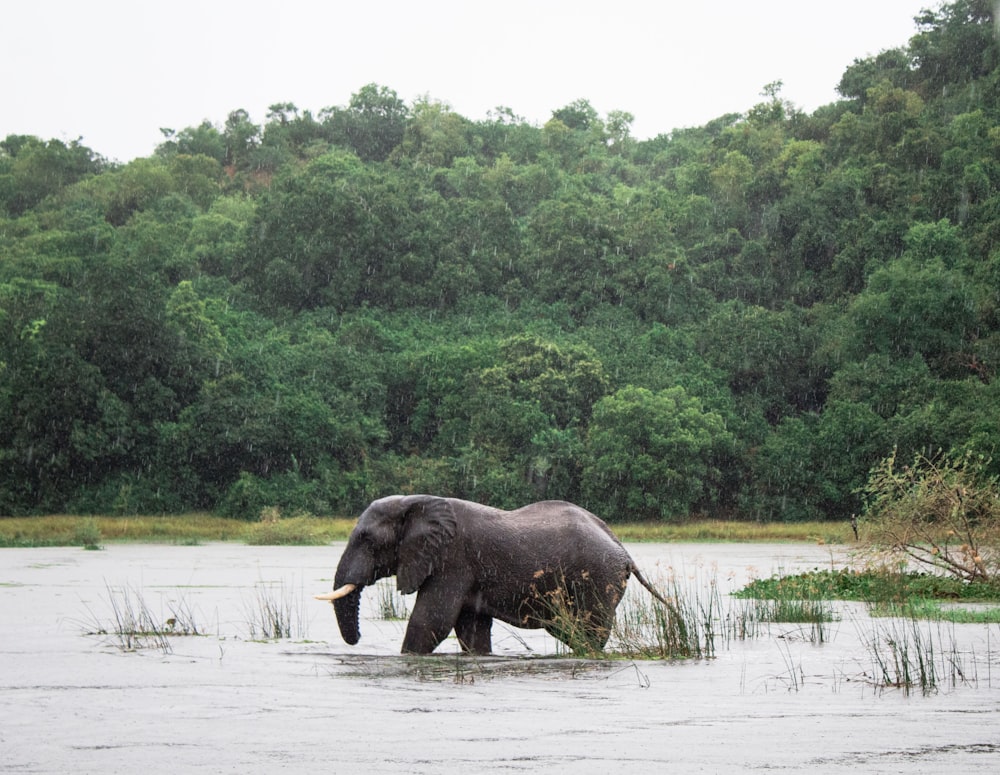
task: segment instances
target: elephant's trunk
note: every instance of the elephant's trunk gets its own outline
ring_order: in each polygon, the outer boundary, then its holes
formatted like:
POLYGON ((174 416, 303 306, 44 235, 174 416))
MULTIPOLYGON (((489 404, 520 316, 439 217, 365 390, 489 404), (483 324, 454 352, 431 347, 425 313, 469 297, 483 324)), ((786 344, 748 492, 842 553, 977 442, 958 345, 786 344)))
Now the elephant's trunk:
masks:
POLYGON ((334 591, 330 596, 340 631, 344 641, 350 645, 355 645, 360 640, 359 613, 362 592, 366 584, 372 583, 378 578, 375 560, 370 551, 359 549, 353 535, 341 557, 334 575, 334 591))
POLYGON ((359 622, 359 610, 363 586, 356 586, 353 590, 333 601, 334 608, 338 624, 343 640, 350 645, 356 645, 360 639, 359 622))

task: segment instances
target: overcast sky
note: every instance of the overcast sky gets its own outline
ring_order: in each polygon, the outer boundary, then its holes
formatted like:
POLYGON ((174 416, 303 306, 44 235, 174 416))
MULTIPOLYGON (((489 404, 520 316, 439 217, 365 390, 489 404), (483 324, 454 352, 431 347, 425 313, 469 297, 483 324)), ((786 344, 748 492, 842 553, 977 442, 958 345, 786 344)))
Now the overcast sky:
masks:
POLYGON ((4 83, 0 105, 0 136, 27 134, 82 142, 105 157, 122 161, 151 154, 162 139, 160 127, 179 129, 209 120, 221 126, 230 110, 244 108, 261 124, 271 103, 290 102, 315 114, 325 107, 348 104, 351 95, 371 81, 394 90, 408 103, 423 95, 445 102, 468 119, 483 119, 491 108, 504 105, 533 123, 544 123, 555 109, 584 97, 602 114, 620 109, 634 114, 633 135, 643 139, 753 107, 766 83, 783 80, 782 97, 808 112, 837 98, 835 88, 845 68, 857 59, 905 44, 916 31, 913 18, 923 7, 939 7, 938 0, 604 0, 503 0, 489 4, 467 0, 281 0, 175 0, 165 3, 136 0, 35 0, 5 4, 0 62, 4 83))

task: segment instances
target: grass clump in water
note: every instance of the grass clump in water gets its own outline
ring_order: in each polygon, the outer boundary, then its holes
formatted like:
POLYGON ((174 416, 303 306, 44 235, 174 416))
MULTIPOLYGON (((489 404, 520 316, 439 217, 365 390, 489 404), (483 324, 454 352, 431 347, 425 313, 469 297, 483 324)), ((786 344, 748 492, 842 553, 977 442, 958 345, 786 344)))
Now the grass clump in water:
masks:
POLYGON ((881 689, 889 688, 901 690, 905 694, 918 690, 925 695, 935 693, 942 685, 953 689, 962 684, 973 685, 978 683, 977 676, 969 670, 958 646, 953 626, 949 629, 939 623, 936 629, 933 625, 915 618, 894 617, 875 621, 872 631, 860 633, 861 639, 867 648, 871 659, 871 683, 881 689))
POLYGON ((715 656, 715 647, 718 597, 710 596, 707 601, 684 594, 676 585, 663 596, 670 602, 666 605, 649 598, 629 598, 620 606, 612 636, 613 650, 616 655, 638 659, 699 659, 715 656))
POLYGON ((787 597, 775 600, 723 596, 714 577, 705 582, 696 578, 685 583, 672 572, 667 581, 655 585, 665 604, 642 592, 626 596, 617 609, 613 627, 606 648, 595 647, 591 617, 576 611, 564 603, 562 596, 550 594, 545 597, 549 608, 547 630, 568 646, 576 656, 601 659, 707 659, 715 657, 720 647, 728 647, 731 643, 769 635, 771 623, 808 624, 807 640, 819 645, 829 640, 828 623, 835 621, 832 605, 826 600, 800 600, 787 597))
POLYGON ((405 620, 409 617, 409 612, 405 598, 400 594, 391 580, 383 579, 377 582, 376 587, 378 595, 378 609, 380 617, 385 620, 396 621, 405 620))
POLYGON ((260 582, 256 584, 253 601, 245 604, 248 632, 251 640, 274 640, 306 637, 306 622, 301 603, 301 597, 297 600, 287 591, 283 582, 275 584, 260 582))
POLYGON ((112 636, 117 647, 123 651, 133 651, 150 648, 155 648, 166 654, 172 652, 168 636, 194 636, 201 635, 190 606, 183 600, 168 604, 168 612, 165 616, 154 613, 141 591, 128 586, 116 587, 106 584, 107 601, 112 617, 107 621, 91 613, 85 633, 89 635, 112 636))

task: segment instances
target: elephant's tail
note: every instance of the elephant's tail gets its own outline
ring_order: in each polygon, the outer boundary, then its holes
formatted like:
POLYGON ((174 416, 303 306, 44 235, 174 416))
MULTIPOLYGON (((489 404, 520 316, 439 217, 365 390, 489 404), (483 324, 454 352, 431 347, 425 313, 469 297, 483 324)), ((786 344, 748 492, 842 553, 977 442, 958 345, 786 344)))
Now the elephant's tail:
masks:
POLYGON ((633 560, 631 572, 636 578, 647 590, 653 597, 666 606, 670 606, 672 604, 661 595, 647 579, 642 574, 633 560))

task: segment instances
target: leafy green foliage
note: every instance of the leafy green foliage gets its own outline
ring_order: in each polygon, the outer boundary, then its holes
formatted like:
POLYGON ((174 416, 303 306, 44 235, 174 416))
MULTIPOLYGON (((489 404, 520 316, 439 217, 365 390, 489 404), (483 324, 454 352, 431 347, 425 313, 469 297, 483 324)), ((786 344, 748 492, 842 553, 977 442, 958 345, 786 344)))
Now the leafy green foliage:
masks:
POLYGON ((704 410, 699 399, 689 396, 682 386, 654 392, 644 388, 627 387, 597 402, 589 431, 587 462, 584 473, 585 491, 589 503, 601 503, 609 518, 624 521, 639 519, 681 519, 698 506, 705 507, 716 499, 720 474, 715 465, 715 455, 733 440, 719 415, 704 410))
POLYGON ((917 571, 901 572, 892 569, 860 570, 844 568, 837 570, 815 570, 793 575, 776 575, 766 579, 755 579, 735 594, 739 597, 780 600, 794 599, 803 600, 851 600, 872 603, 904 602, 914 600, 1000 601, 1000 589, 997 585, 979 582, 969 583, 953 577, 917 571))
POLYGON ((367 83, 345 104, 312 113, 286 101, 272 104, 262 125, 239 108, 215 124, 167 130, 153 157, 112 166, 81 144, 11 135, 0 148, 0 514, 64 511, 127 514, 206 508, 253 520, 276 508, 284 515, 353 511, 387 492, 435 491, 511 507, 540 497, 578 500, 608 519, 682 520, 693 512, 780 521, 846 517, 860 510, 869 469, 896 448, 904 458, 938 448, 993 459, 1000 440, 1000 163, 1000 81, 990 2, 960 0, 920 15, 911 44, 848 65, 837 102, 807 115, 780 97, 781 81, 765 85, 761 103, 704 125, 641 141, 631 137, 632 114, 618 109, 603 116, 584 98, 557 109, 540 128, 500 106, 481 122, 426 97, 407 106, 391 88, 367 83))

